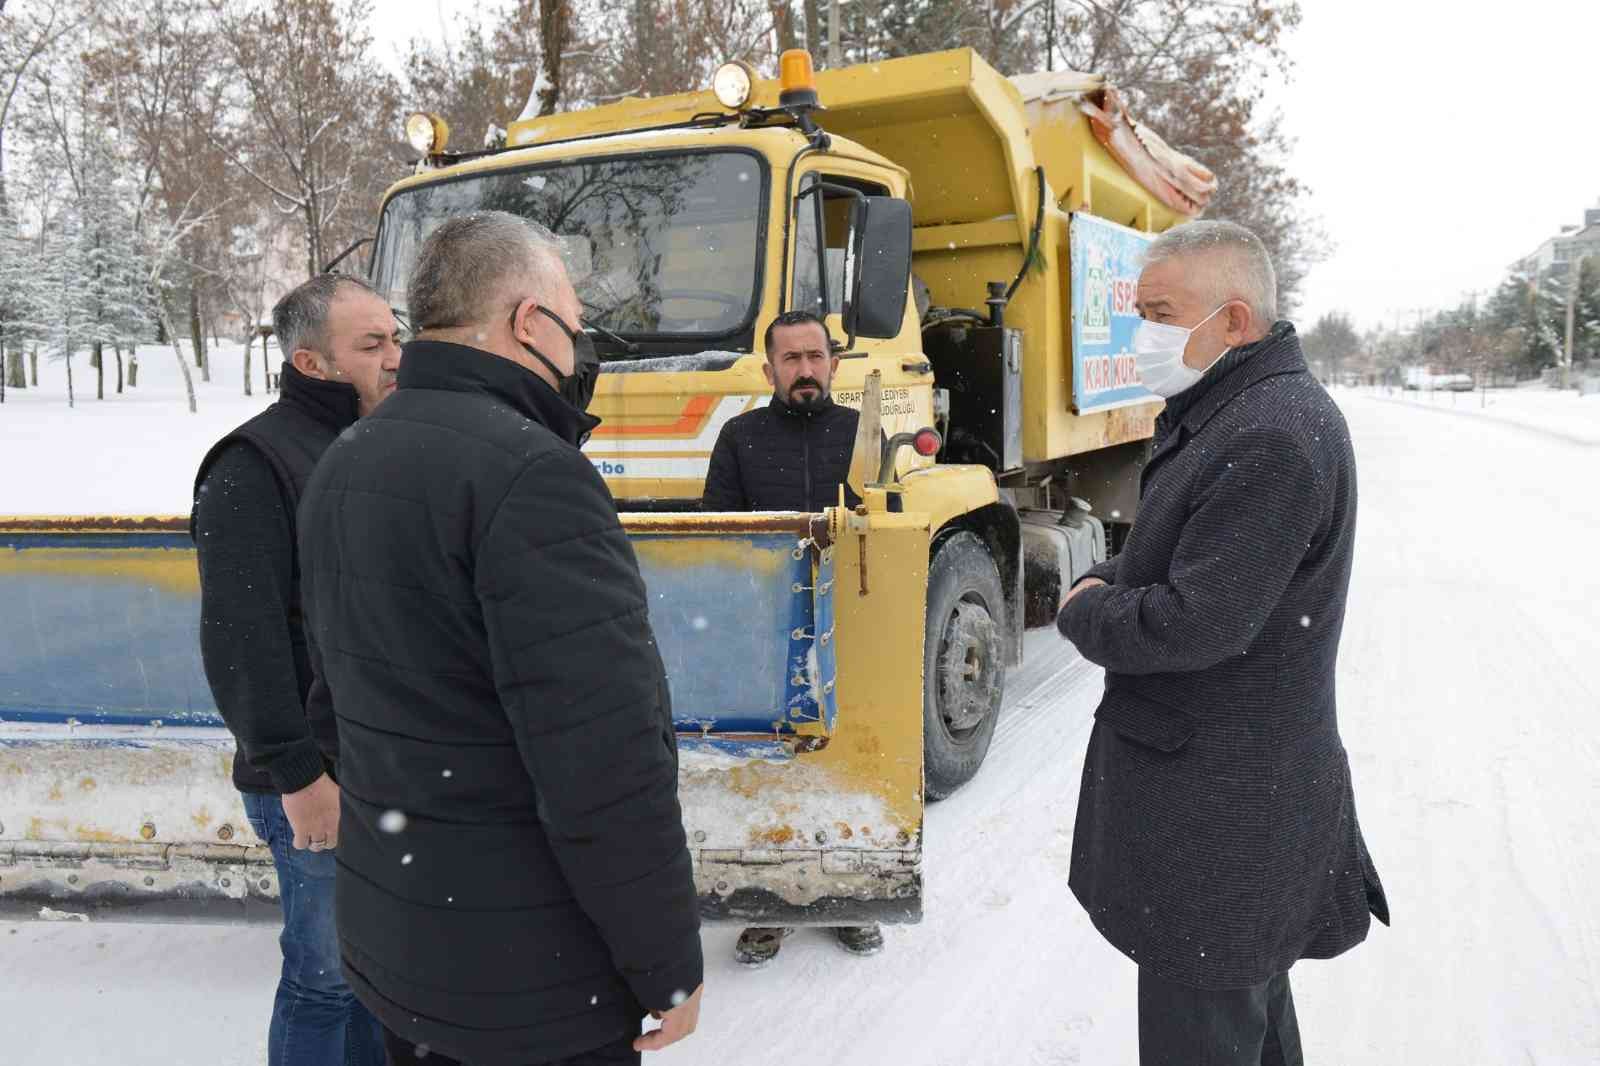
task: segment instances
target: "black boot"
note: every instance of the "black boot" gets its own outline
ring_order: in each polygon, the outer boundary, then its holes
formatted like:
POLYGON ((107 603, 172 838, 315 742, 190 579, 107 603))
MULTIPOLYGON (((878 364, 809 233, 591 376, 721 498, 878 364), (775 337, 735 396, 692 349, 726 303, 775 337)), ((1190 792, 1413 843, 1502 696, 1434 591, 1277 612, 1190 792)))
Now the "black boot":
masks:
POLYGON ((744 930, 739 937, 735 947, 735 955, 738 962, 747 967, 758 968, 767 964, 777 955, 785 938, 792 934, 793 928, 752 927, 744 930))
POLYGON ((858 927, 835 927, 833 931, 841 946, 852 954, 863 957, 878 954, 883 948, 884 942, 880 927, 875 924, 858 927))

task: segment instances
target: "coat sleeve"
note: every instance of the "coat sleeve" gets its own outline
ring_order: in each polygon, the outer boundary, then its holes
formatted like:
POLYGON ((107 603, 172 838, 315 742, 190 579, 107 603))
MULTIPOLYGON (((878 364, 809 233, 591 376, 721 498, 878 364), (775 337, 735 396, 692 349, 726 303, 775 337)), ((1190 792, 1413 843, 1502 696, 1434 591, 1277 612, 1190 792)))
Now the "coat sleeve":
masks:
POLYGON ((293 590, 293 541, 287 508, 277 480, 266 460, 249 444, 235 443, 220 453, 200 485, 194 513, 194 530, 201 583, 201 651, 203 667, 219 711, 249 764, 266 773, 281 793, 299 791, 324 773, 323 757, 310 728, 302 700, 288 619, 293 590))
POLYGON ((1073 583, 1074 588, 1086 581, 1093 580, 1099 580, 1109 585, 1114 583, 1117 566, 1117 559, 1113 557, 1093 566, 1073 583))
POLYGON ((750 510, 744 490, 739 463, 738 448, 732 422, 724 425, 715 444, 709 463, 700 509, 705 511, 730 512, 750 510))
POLYGON ((1254 428, 1239 432, 1225 444, 1197 486, 1192 509, 1178 541, 1165 583, 1140 587, 1109 586, 1084 589, 1061 610, 1057 626, 1086 658, 1116 673, 1139 674, 1198 671, 1245 652, 1255 640, 1305 556, 1326 509, 1324 492, 1314 467, 1294 435, 1280 429, 1254 428))
POLYGON ((601 478, 580 451, 566 449, 536 459, 524 470, 498 507, 475 551, 475 586, 483 614, 496 687, 536 793, 539 817, 573 895, 607 942, 615 964, 646 1009, 668 1010, 676 992, 691 993, 702 981, 698 910, 678 796, 677 758, 664 672, 649 622, 645 591, 631 547, 618 522, 613 502, 601 478))

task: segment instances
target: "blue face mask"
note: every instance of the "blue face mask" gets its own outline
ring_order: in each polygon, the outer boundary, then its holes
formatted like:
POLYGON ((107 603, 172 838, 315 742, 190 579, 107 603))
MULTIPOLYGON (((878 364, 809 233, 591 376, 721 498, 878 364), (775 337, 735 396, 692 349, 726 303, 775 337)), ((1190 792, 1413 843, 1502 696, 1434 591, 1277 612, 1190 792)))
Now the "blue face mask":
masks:
POLYGON ((1141 380, 1145 388, 1156 395, 1169 399, 1189 389, 1228 352, 1227 348, 1203 369, 1192 368, 1184 362, 1183 357, 1191 335, 1223 309, 1226 303, 1219 306, 1192 328, 1148 321, 1140 321, 1133 338, 1133 349, 1141 380))

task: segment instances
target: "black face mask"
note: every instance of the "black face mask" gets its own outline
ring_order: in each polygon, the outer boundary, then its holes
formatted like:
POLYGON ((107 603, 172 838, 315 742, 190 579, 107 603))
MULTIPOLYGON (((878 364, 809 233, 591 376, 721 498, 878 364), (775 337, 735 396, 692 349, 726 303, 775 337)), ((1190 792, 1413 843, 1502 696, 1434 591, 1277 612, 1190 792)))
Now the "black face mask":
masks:
MULTIPOLYGON (((600 361, 592 340, 585 332, 571 330, 560 317, 545 307, 540 306, 535 309, 552 320, 572 342, 574 370, 571 374, 563 374, 555 364, 534 347, 519 339, 519 343, 532 355, 545 365, 557 379, 557 390, 564 400, 579 411, 586 411, 594 393, 600 368, 600 361)), ((512 321, 513 337, 516 330, 516 314, 513 310, 512 321)))

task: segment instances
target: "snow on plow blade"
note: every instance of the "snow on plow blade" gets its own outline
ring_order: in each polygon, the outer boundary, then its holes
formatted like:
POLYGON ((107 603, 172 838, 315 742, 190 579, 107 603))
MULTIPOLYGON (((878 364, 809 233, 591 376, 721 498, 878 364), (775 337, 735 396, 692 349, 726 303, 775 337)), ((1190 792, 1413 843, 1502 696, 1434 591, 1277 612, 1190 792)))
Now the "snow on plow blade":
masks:
MULTIPOLYGON (((624 515, 651 596, 652 621, 669 676, 680 743, 680 791, 702 910, 707 919, 791 924, 918 920, 921 913, 922 642, 928 529, 920 515, 624 515)), ((252 832, 230 780, 233 744, 215 710, 198 656, 198 579, 184 519, 0 519, 0 578, 9 593, 0 621, 0 904, 73 908, 147 903, 187 913, 232 915, 278 895, 271 859, 252 832)))

